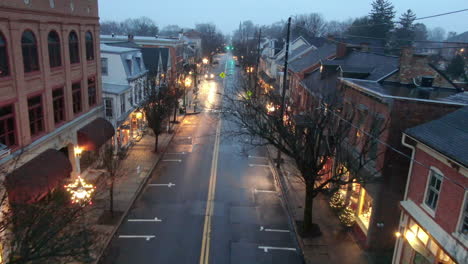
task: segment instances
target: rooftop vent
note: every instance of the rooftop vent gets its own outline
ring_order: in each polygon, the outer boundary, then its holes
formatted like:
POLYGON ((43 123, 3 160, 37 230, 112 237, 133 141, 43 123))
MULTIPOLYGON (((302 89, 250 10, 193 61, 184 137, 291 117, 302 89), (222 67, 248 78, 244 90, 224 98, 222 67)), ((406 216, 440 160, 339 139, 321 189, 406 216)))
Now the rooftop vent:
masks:
POLYGON ((434 79, 434 77, 432 76, 422 76, 421 79, 421 87, 432 87, 434 79))

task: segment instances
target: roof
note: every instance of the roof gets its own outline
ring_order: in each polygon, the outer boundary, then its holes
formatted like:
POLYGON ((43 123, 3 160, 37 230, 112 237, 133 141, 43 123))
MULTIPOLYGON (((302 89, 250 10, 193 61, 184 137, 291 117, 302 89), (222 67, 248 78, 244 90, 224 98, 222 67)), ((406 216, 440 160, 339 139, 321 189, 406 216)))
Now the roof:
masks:
MULTIPOLYGON (((177 39, 152 36, 134 36, 133 39, 136 42, 141 42, 139 41, 146 42, 165 43, 169 44, 173 44, 179 42, 179 40, 177 39)), ((112 41, 113 42, 121 42, 128 41, 128 36, 126 35, 113 35, 115 36, 109 35, 101 35, 100 37, 102 42, 112 41)))
POLYGON ((121 42, 111 42, 105 43, 106 45, 122 47, 131 48, 139 49, 142 47, 140 46, 134 42, 130 41, 123 41, 121 42))
POLYGON ((452 95, 442 99, 443 101, 447 101, 450 102, 463 104, 468 105, 468 92, 462 92, 464 93, 460 93, 454 94, 452 95))
POLYGON ((342 78, 343 83, 360 90, 366 90, 372 94, 380 97, 397 98, 403 98, 419 100, 426 100, 442 103, 447 103, 462 104, 448 100, 449 97, 458 93, 457 89, 447 88, 440 88, 436 87, 430 88, 415 87, 411 85, 406 85, 397 83, 387 82, 382 83, 375 81, 346 78, 342 78))
POLYGON ((168 48, 142 48, 142 52, 145 65, 148 70, 153 73, 158 71, 159 65, 159 57, 161 57, 163 69, 163 71, 167 71, 168 65, 169 56, 169 52, 168 48))
POLYGON ((130 85, 121 85, 117 84, 105 83, 103 81, 103 92, 106 93, 117 94, 121 94, 130 89, 131 89, 130 85))
POLYGON ((130 52, 139 51, 139 49, 129 48, 116 46, 112 46, 105 44, 100 44, 100 48, 101 52, 112 53, 123 53, 130 52))
POLYGON ((468 107, 464 107, 443 117, 415 127, 406 130, 405 133, 446 156, 468 168, 468 107))
POLYGON ((322 60, 334 55, 336 51, 336 45, 332 44, 327 44, 317 49, 310 50, 296 58, 289 65, 292 71, 295 72, 300 72, 304 70, 309 67, 318 63, 322 60))

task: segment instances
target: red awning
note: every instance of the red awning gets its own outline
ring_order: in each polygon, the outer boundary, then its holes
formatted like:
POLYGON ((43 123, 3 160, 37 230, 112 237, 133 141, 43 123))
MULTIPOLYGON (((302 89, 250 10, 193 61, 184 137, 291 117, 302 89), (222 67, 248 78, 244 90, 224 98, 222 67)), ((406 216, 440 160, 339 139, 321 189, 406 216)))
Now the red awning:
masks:
POLYGON ((93 121, 80 129, 77 133, 78 141, 78 145, 85 150, 96 150, 111 138, 113 137, 115 132, 114 128, 110 122, 103 118, 98 118, 93 121))
POLYGON ((65 154, 53 149, 48 149, 6 176, 6 185, 10 202, 15 203, 29 203, 38 201, 55 188, 62 185, 64 179, 69 178, 72 171, 72 166, 65 154))

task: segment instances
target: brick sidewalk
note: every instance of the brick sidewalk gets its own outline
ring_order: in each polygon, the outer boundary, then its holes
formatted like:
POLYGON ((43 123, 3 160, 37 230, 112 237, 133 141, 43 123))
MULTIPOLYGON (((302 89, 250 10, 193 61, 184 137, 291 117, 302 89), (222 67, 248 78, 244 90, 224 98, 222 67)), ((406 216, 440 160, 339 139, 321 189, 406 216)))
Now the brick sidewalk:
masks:
MULTIPOLYGON (((319 225, 322 232, 321 236, 314 238, 307 238, 303 239, 298 236, 299 243, 302 249, 307 264, 354 264, 369 263, 366 253, 359 247, 345 228, 340 223, 338 219, 329 206, 326 197, 320 195, 314 199, 313 212, 313 222, 319 225)), ((282 155, 284 161, 279 172, 279 179, 291 217, 294 222, 303 220, 303 211, 305 200, 305 186, 295 165, 293 160, 282 155)), ((268 146, 269 157, 276 157, 276 148, 268 146)), ((275 166, 275 170, 278 171, 275 166)))
MULTIPOLYGON (((153 170, 166 150, 167 147, 177 131, 179 125, 173 125, 171 129, 174 133, 164 133, 159 136, 159 140, 158 153, 154 153, 154 142, 155 138, 151 130, 148 128, 145 135, 129 149, 122 165, 123 176, 116 179, 114 187, 114 211, 124 212, 118 221, 113 225, 102 225, 98 224, 99 218, 109 206, 109 198, 107 190, 99 194, 94 201, 94 205, 89 217, 88 223, 92 224, 94 229, 99 235, 98 243, 92 251, 92 256, 96 259, 94 263, 98 263, 99 259, 104 252, 118 228, 145 184, 150 177, 153 170)), ((183 120, 185 116, 178 115, 178 121, 183 120)))

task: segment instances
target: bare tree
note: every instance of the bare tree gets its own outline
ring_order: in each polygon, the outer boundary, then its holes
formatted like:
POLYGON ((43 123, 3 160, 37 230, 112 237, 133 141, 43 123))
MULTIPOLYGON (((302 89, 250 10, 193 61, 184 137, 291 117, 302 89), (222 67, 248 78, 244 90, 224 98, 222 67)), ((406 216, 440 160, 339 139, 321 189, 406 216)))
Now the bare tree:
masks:
POLYGON ((443 28, 439 27, 436 27, 428 31, 428 39, 432 41, 443 41, 445 40, 446 32, 443 28))
POLYGON ((110 21, 105 21, 101 22, 101 34, 129 34, 143 36, 155 36, 158 34, 159 30, 155 22, 151 19, 147 17, 142 17, 138 18, 131 18, 127 19, 122 22, 110 21))
POLYGON ((322 99, 316 102, 315 107, 306 113, 295 116, 288 108, 284 109, 284 118, 281 114, 281 98, 273 94, 265 94, 258 97, 243 84, 240 89, 230 94, 225 94, 224 111, 226 117, 236 125, 234 126, 243 129, 234 129, 230 132, 243 138, 247 137, 253 146, 271 145, 294 160, 306 188, 306 194, 302 230, 304 235, 320 234, 319 227, 312 222, 314 197, 323 192, 334 192, 341 186, 353 183, 364 183, 372 179, 363 173, 363 170, 379 173, 374 162, 380 154, 376 149, 378 141, 376 140, 383 130, 383 120, 379 118, 370 118, 366 123, 368 133, 360 130, 361 136, 357 137, 354 124, 360 116, 356 114, 356 108, 350 107, 344 108, 337 98, 322 99), (326 166, 329 159, 334 159, 336 163, 345 164, 350 173, 345 175, 343 171, 333 170, 326 166))
POLYGON ((104 177, 105 181, 104 184, 108 186, 109 192, 109 211, 112 217, 114 217, 114 186, 117 178, 122 175, 122 160, 123 152, 119 152, 115 153, 114 148, 111 144, 107 144, 102 151, 102 165, 106 168, 107 172, 107 177, 104 177))
POLYGON ((158 146, 159 136, 164 130, 164 125, 169 118, 171 113, 171 110, 174 104, 172 101, 173 99, 170 94, 167 87, 159 87, 159 91, 154 88, 148 88, 149 94, 146 101, 143 106, 143 110, 147 119, 148 125, 152 130, 155 136, 155 142, 154 151, 158 153, 158 146))
POLYGON ((177 36, 178 34, 178 33, 182 32, 182 28, 181 28, 177 25, 168 25, 161 29, 160 34, 160 35, 167 36, 177 36))
POLYGON ((202 51, 202 55, 211 59, 214 54, 215 54, 217 49, 222 48, 223 44, 225 43, 225 39, 223 34, 217 29, 215 24, 211 23, 203 23, 199 24, 196 24, 195 30, 201 33, 202 45, 203 50, 202 51))
POLYGON ((70 198, 64 189, 58 189, 49 194, 48 196, 39 202, 26 204, 22 203, 9 202, 6 193, 2 197, 1 204, 2 208, 0 226, 0 241, 4 248, 4 263, 14 264, 39 263, 62 263, 74 261, 87 262, 91 261, 90 250, 96 241, 96 233, 91 226, 86 223, 86 214, 90 209, 86 206, 82 206, 70 203, 70 198))
POLYGON ((318 37, 323 36, 326 32, 327 22, 321 14, 315 13, 311 13, 309 14, 305 14, 297 15, 294 21, 292 28, 292 36, 297 35, 296 36, 300 35, 305 32, 312 37, 318 37))

